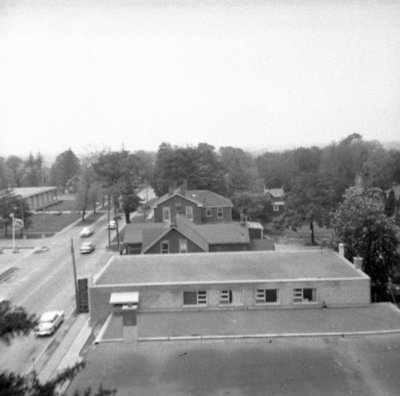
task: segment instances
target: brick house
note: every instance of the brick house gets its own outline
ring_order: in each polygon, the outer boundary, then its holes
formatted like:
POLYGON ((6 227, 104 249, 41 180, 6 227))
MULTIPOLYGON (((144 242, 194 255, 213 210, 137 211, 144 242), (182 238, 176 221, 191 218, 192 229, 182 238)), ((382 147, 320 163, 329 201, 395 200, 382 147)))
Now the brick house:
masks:
POLYGON ((231 200, 216 193, 206 190, 187 190, 185 186, 182 186, 177 189, 171 191, 157 200, 153 205, 154 217, 154 222, 158 223, 171 221, 177 214, 183 214, 195 224, 232 222, 232 209, 233 205, 231 200))
POLYGON ((177 214, 172 222, 164 223, 139 223, 126 225, 124 234, 123 245, 126 254, 159 254, 182 253, 217 252, 236 251, 259 250, 274 250, 274 242, 270 239, 263 238, 261 229, 257 228, 257 224, 244 222, 240 223, 230 222, 202 224, 195 224, 183 215, 177 214))

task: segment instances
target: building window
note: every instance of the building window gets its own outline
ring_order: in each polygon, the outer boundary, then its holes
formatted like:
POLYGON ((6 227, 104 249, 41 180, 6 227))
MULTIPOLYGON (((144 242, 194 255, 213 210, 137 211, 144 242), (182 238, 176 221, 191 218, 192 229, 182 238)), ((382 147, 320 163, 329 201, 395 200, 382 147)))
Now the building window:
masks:
POLYGON ((220 293, 220 298, 219 300, 220 304, 231 304, 233 300, 233 295, 232 290, 221 290, 220 293))
POLYGON ((224 214, 223 212, 223 208, 217 208, 217 218, 223 218, 224 214))
POLYGON ((278 296, 277 289, 257 289, 256 294, 256 304, 277 303, 278 299, 277 298, 278 296))
POLYGON ((161 254, 168 254, 169 252, 169 241, 165 240, 167 241, 162 241, 161 244, 161 254))
POLYGON ((185 291, 187 292, 183 292, 183 305, 206 305, 207 303, 207 292, 205 291, 185 291))
POLYGON ((193 207, 191 206, 187 206, 186 209, 186 216, 189 220, 193 220, 193 207))
POLYGON ((273 205, 273 211, 275 212, 279 212, 279 205, 273 205))
POLYGON ((182 204, 178 202, 178 203, 175 204, 175 212, 178 214, 182 214, 182 204))
POLYGON ((163 220, 164 222, 169 221, 170 221, 170 207, 163 207, 162 211, 163 215, 163 220))
POLYGON ((188 247, 187 240, 185 239, 179 239, 179 253, 187 253, 188 251, 188 247))
POLYGON ((206 217, 212 217, 212 208, 206 208, 206 217))
POLYGON ((293 289, 293 302, 296 303, 300 303, 315 302, 316 300, 316 289, 310 288, 299 288, 297 289, 293 289))

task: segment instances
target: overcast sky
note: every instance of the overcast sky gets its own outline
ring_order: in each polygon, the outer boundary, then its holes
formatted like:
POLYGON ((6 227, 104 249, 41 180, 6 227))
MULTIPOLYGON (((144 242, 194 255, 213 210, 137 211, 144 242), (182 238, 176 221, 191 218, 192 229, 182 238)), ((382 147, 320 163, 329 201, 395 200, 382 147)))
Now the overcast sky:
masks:
POLYGON ((400 139, 400 1, 356 1, 284 0, 280 1, 166 0, 75 0, 24 1, 0 0, 0 151, 1 155, 37 153, 57 154, 70 147, 78 153, 99 149, 156 150, 163 141, 176 145, 194 145, 204 141, 217 147, 230 145, 246 149, 306 146, 337 141, 352 133, 359 133, 367 140, 391 141, 400 139))

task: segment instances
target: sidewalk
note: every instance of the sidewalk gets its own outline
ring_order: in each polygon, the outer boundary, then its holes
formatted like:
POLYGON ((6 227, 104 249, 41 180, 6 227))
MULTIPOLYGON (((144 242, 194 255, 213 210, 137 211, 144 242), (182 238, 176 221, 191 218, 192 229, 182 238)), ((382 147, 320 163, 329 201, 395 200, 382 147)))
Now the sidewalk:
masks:
POLYGON ((39 379, 44 382, 53 378, 56 374, 64 369, 72 366, 82 360, 80 353, 90 336, 92 331, 89 325, 89 319, 88 314, 79 314, 63 339, 51 357, 39 372, 39 379))

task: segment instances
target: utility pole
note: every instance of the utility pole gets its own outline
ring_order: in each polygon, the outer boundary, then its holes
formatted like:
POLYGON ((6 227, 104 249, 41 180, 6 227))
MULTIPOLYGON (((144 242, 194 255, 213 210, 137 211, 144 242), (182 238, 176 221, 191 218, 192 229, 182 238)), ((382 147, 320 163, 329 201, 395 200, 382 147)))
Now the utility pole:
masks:
POLYGON ((110 226, 109 228, 110 222, 110 206, 111 204, 110 193, 109 191, 108 198, 108 202, 107 219, 107 223, 108 241, 108 246, 109 250, 111 246, 110 233, 110 226))
POLYGON ((71 237, 71 251, 72 257, 73 271, 74 281, 75 291, 76 309, 76 313, 78 313, 79 302, 78 295, 78 289, 77 280, 76 267, 74 251, 73 240, 71 237))

